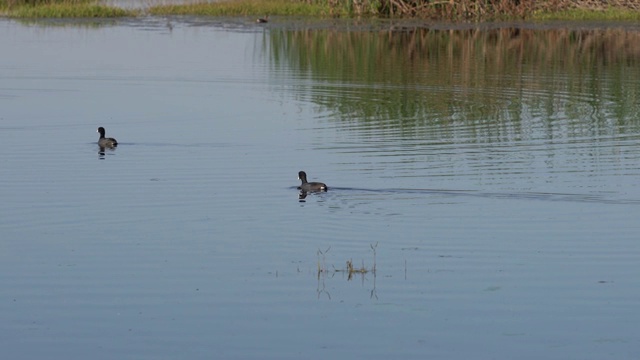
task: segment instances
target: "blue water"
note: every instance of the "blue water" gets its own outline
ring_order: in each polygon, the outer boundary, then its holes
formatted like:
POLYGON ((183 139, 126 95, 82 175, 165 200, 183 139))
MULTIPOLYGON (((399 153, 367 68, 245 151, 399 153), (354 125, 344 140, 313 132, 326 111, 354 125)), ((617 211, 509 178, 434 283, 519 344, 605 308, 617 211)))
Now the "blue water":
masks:
MULTIPOLYGON (((402 129, 341 120, 336 113, 314 102, 315 81, 285 68, 274 75, 267 29, 237 20, 232 26, 176 23, 168 30, 163 20, 143 19, 92 27, 73 25, 27 25, 0 19, 0 224, 0 346, 7 359, 244 359, 407 358, 466 359, 633 359, 639 354, 640 254, 638 215, 640 208, 640 134, 637 123, 609 114, 610 128, 582 132, 566 114, 554 113, 555 121, 533 112, 524 114, 516 133, 496 139, 494 132, 507 127, 458 121, 405 133, 402 129), (299 199, 297 171, 306 170, 310 181, 325 181, 331 190, 299 199), (103 126, 121 145, 101 154, 97 144, 96 127, 103 126), (368 273, 347 275, 345 263, 350 260, 368 273)), ((326 96, 340 98, 354 83, 323 90, 326 96)), ((639 77, 637 68, 629 80, 639 77)))

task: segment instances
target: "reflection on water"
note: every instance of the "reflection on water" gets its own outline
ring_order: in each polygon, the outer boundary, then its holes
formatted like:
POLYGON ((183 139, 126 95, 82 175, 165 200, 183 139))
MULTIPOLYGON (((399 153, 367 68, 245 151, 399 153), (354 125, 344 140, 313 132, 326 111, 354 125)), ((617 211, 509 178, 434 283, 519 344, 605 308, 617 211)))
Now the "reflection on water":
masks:
POLYGON ((544 30, 516 28, 444 30, 417 28, 412 30, 371 32, 345 32, 341 30, 273 30, 268 34, 274 74, 288 74, 277 70, 291 68, 315 81, 308 91, 299 95, 317 103, 332 116, 337 116, 345 122, 378 122, 375 127, 396 130, 375 133, 370 136, 423 134, 431 126, 447 126, 451 138, 455 137, 456 125, 462 121, 483 141, 510 141, 528 128, 532 119, 540 119, 545 125, 540 129, 542 138, 550 138, 579 135, 604 134, 617 130, 620 123, 611 123, 610 118, 615 115, 618 120, 634 127, 621 130, 635 133, 640 106, 636 100, 640 91, 635 84, 640 63, 640 33, 623 29, 574 30, 565 28, 544 30), (487 121, 494 125, 496 133, 487 133, 487 121))
POLYGON ((99 150, 98 152, 99 158, 100 160, 104 160, 108 152, 109 154, 110 155, 114 155, 116 147, 105 147, 99 146, 99 150))
POLYGON ((0 273, 0 344, 7 358, 175 359, 226 358, 461 358, 624 358, 637 353, 639 233, 640 162, 638 30, 630 27, 477 27, 470 25, 431 29, 380 22, 353 25, 335 20, 308 27, 274 18, 266 28, 246 19, 175 18, 169 31, 165 19, 119 19, 106 26, 94 27, 56 21, 27 25, 0 19, 0 224, 0 273), (321 193, 300 193, 294 175, 300 168, 319 175, 332 189, 321 193), (111 129, 122 143, 117 150, 96 147, 96 123, 111 129))
POLYGON ((334 264, 328 265, 327 261, 327 257, 331 247, 324 250, 320 249, 317 250, 318 263, 317 276, 318 281, 317 292, 318 298, 326 296, 331 301, 331 294, 326 285, 327 281, 332 281, 338 275, 346 275, 346 280, 350 281, 355 279, 359 280, 364 285, 365 281, 371 281, 370 299, 378 300, 376 288, 376 254, 378 243, 369 245, 372 255, 372 259, 370 263, 366 265, 363 259, 360 266, 354 264, 353 259, 349 259, 345 261, 345 266, 341 267, 334 264))
POLYGON ((431 177, 472 176, 476 183, 515 186, 520 190, 571 191, 574 187, 557 183, 564 175, 592 177, 602 171, 625 172, 630 164, 624 158, 638 158, 637 150, 625 144, 636 144, 640 130, 640 86, 640 34, 634 28, 544 28, 437 29, 421 28, 369 32, 332 29, 290 31, 274 29, 267 34, 272 73, 275 78, 289 76, 285 69, 293 68, 305 84, 294 96, 317 105, 318 119, 334 129, 340 141, 330 142, 318 138, 316 148, 364 155, 359 165, 393 178, 427 176, 426 167, 443 166, 431 177), (535 184, 559 184, 561 189, 536 188, 535 184))

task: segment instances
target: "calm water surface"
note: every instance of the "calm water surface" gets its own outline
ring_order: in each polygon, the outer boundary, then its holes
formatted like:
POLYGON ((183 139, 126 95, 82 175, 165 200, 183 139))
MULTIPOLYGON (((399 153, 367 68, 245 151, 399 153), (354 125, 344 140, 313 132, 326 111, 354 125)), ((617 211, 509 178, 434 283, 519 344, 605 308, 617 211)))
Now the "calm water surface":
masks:
POLYGON ((0 19, 0 259, 0 346, 10 359, 245 359, 406 358, 465 359, 632 359, 640 355, 640 290, 639 269, 640 155, 640 33, 634 27, 538 27, 432 30, 391 25, 367 30, 342 27, 255 26, 250 19, 168 19, 149 19, 94 24, 49 22, 31 25, 0 19), (306 169, 311 181, 326 181, 332 190, 299 199, 297 171, 306 169), (96 143, 98 125, 121 142, 117 149, 101 152, 96 143), (344 271, 348 260, 371 271, 349 277, 344 271))

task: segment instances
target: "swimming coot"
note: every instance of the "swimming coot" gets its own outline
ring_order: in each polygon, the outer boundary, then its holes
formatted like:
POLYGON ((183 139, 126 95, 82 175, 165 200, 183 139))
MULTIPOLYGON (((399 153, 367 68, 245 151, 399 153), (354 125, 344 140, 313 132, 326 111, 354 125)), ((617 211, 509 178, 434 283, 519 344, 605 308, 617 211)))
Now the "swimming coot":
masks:
POLYGON ((306 173, 303 171, 299 171, 298 176, 299 180, 301 180, 301 185, 297 188, 300 190, 308 192, 327 191, 328 189, 327 185, 323 183, 319 182, 308 182, 306 173))
POLYGON ((268 21, 268 15, 267 15, 263 18, 259 18, 255 21, 258 23, 267 23, 268 21))
POLYGON ((118 145, 118 142, 113 138, 106 138, 105 135, 105 130, 103 127, 99 127, 97 131, 100 135, 99 142, 98 140, 98 145, 101 147, 114 147, 118 145))

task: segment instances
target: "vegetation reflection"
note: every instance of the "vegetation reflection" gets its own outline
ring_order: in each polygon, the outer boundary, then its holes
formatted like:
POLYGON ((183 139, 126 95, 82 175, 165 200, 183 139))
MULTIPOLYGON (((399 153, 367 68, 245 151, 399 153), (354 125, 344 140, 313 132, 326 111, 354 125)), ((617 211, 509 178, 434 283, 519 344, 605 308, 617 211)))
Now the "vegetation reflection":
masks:
POLYGON ((537 29, 515 28, 458 29, 393 28, 376 32, 323 29, 292 31, 274 29, 267 35, 274 74, 285 74, 285 69, 293 69, 296 76, 309 77, 311 86, 306 92, 297 94, 320 105, 321 109, 344 121, 355 121, 406 129, 459 121, 512 123, 519 128, 524 118, 542 118, 546 120, 574 120, 589 119, 596 122, 614 122, 630 123, 637 127, 640 99, 640 33, 623 29, 537 29))

